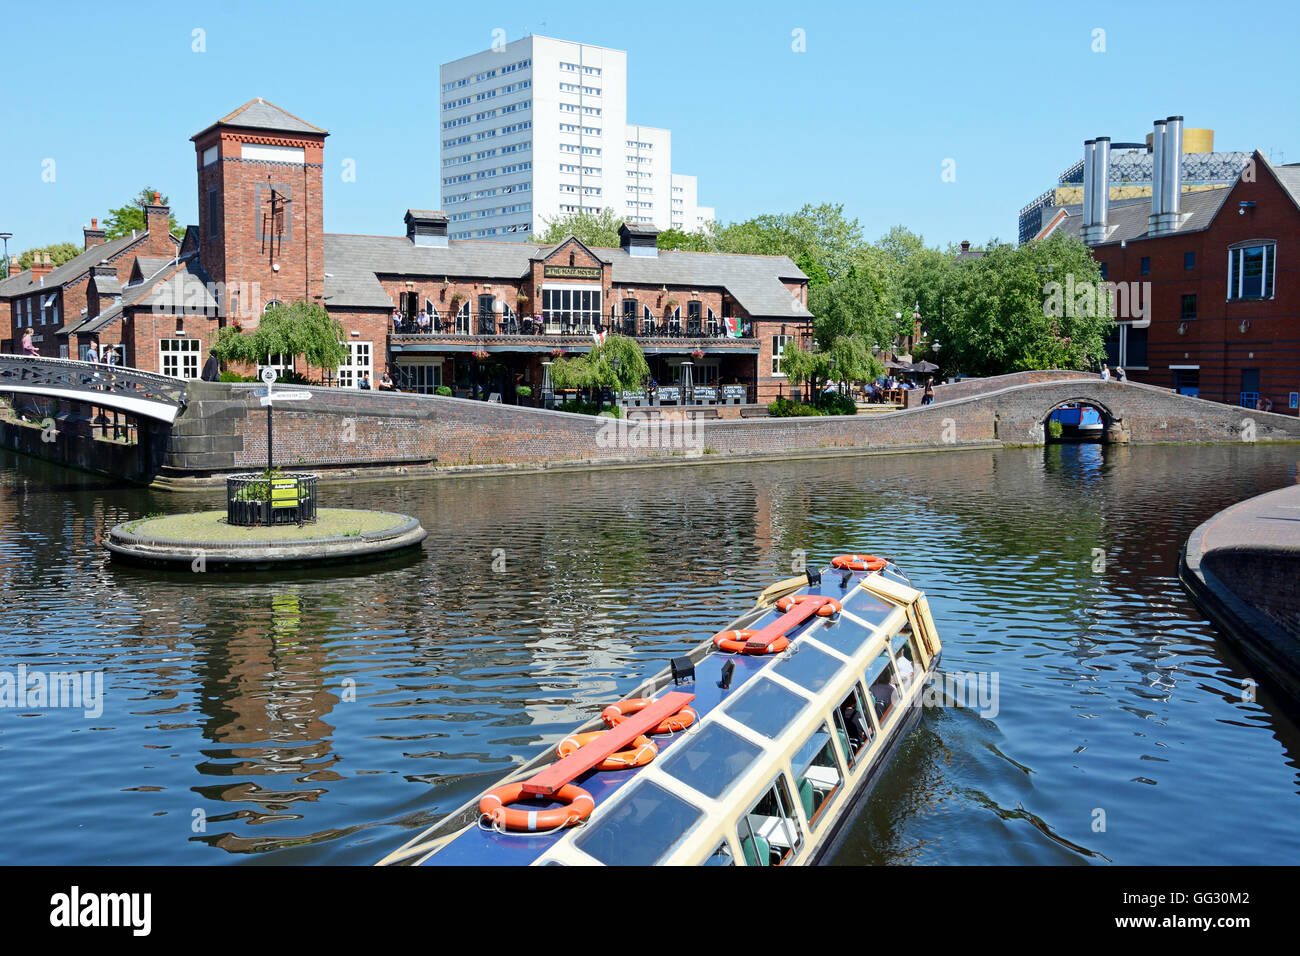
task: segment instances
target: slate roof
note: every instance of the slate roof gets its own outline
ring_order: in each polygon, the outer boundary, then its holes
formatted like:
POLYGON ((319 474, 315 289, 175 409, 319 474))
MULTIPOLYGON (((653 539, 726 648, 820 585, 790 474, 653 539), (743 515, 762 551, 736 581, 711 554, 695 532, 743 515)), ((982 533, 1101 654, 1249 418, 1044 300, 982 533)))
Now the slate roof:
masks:
MULTIPOLYGON (((1107 245, 1148 238, 1148 220, 1151 210, 1151 198, 1110 202, 1107 219, 1110 227, 1105 241, 1097 245, 1107 245)), ((1160 235, 1200 231, 1208 227, 1231 191, 1229 186, 1184 193, 1181 198, 1181 208, 1188 218, 1173 232, 1160 235)), ((1067 217, 1057 229, 1069 235, 1079 236, 1082 228, 1082 206, 1066 206, 1067 217)))
MULTIPOLYGON (((547 254, 559 246, 471 240, 450 240, 447 247, 416 246, 406 238, 325 234, 324 250, 326 278, 324 284, 325 304, 332 308, 392 308, 394 303, 379 283, 376 274, 468 277, 515 281, 528 274, 533 259, 547 254)), ((726 289, 749 314, 756 317, 810 318, 810 314, 782 284, 781 279, 807 279, 789 257, 741 255, 660 250, 657 256, 630 256, 622 249, 595 248, 591 250, 600 260, 612 263, 613 284, 662 285, 726 289)))
POLYGON ((1283 187, 1289 194, 1295 203, 1300 207, 1300 165, 1272 166, 1272 170, 1283 187))
POLYGON ((216 312, 217 304, 208 287, 210 278, 194 258, 177 262, 167 259, 137 258, 136 263, 144 277, 142 281, 123 287, 120 300, 98 314, 64 328, 59 334, 98 333, 121 317, 125 309, 138 305, 158 307, 161 312, 173 314, 179 305, 191 312, 200 310, 216 312))
POLYGON ((308 123, 300 118, 261 98, 261 96, 249 101, 190 138, 196 140, 212 129, 220 126, 256 129, 327 136, 327 131, 308 123))
POLYGON ((85 250, 67 262, 55 268, 46 276, 43 284, 32 282, 30 269, 0 282, 0 297, 9 297, 23 295, 42 288, 49 289, 75 280, 105 259, 111 258, 147 236, 147 232, 141 230, 134 237, 129 234, 85 250))

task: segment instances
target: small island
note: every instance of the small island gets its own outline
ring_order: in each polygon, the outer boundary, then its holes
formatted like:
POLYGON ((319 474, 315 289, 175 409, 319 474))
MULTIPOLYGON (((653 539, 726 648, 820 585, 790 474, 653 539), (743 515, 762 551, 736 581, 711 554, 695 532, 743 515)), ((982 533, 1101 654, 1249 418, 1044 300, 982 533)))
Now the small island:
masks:
POLYGON ((428 533, 416 518, 390 512, 354 509, 319 509, 313 523, 247 527, 229 524, 226 511, 210 511, 147 517, 121 523, 111 529, 106 544, 114 559, 140 565, 198 570, 252 570, 271 567, 300 567, 356 561, 387 556, 418 547, 428 533))

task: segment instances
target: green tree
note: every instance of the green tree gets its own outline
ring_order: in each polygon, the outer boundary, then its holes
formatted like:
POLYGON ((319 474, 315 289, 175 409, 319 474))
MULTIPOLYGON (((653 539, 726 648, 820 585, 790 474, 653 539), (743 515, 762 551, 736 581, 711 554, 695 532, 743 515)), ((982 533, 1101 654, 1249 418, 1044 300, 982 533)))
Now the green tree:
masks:
MULTIPOLYGON (((145 207, 153 203, 153 196, 156 191, 151 187, 144 187, 136 197, 127 204, 116 209, 110 209, 104 220, 105 235, 109 241, 131 233, 144 231, 147 227, 145 207)), ((169 216, 169 231, 178 238, 183 238, 184 230, 180 228, 174 215, 169 216)), ((168 197, 160 195, 160 205, 170 205, 168 197)))
POLYGON ((881 303, 876 285, 867 274, 851 264, 844 274, 826 283, 809 287, 808 306, 814 317, 814 336, 820 348, 827 349, 837 338, 850 335, 859 335, 882 348, 890 348, 894 335, 892 315, 887 315, 881 303))
POLYGON ((589 247, 617 247, 620 242, 618 231, 623 222, 612 209, 603 208, 598 212, 580 212, 547 221, 547 227, 542 233, 532 236, 532 241, 544 244, 559 243, 571 235, 589 247))
POLYGON ((926 321, 942 343, 943 364, 971 375, 986 376, 1032 369, 1055 368, 1088 369, 1104 354, 1104 338, 1111 322, 1109 302, 1096 294, 1102 289, 1100 269, 1087 246, 1078 239, 1059 233, 1042 242, 1031 242, 1018 247, 988 244, 984 256, 953 264, 943 298, 941 312, 926 321), (1068 302, 1064 293, 1068 288, 1077 294, 1068 302))
POLYGON ((41 247, 26 250, 13 257, 15 274, 30 269, 37 253, 49 254, 53 266, 57 267, 69 261, 84 250, 79 246, 70 242, 60 242, 41 247))
POLYGON ((713 251, 713 240, 709 229, 698 232, 687 232, 674 228, 670 228, 659 233, 657 239, 657 247, 662 250, 680 250, 696 252, 706 252, 713 251))
POLYGON ((602 402, 601 392, 605 389, 616 391, 628 391, 640 389, 651 374, 641 346, 632 338, 615 334, 608 334, 603 345, 597 346, 589 353, 577 355, 572 358, 559 358, 552 363, 550 374, 553 388, 587 388, 595 395, 599 406, 602 402))
POLYGON ((721 252, 758 255, 787 255, 802 267, 804 263, 816 263, 830 281, 845 273, 866 246, 858 220, 844 217, 842 204, 823 203, 818 205, 807 204, 794 213, 765 214, 742 222, 716 226, 713 231, 715 249, 721 252))
POLYGON ((263 314, 256 330, 246 335, 239 327, 228 326, 219 330, 214 349, 219 360, 226 363, 265 364, 271 356, 284 355, 304 358, 309 366, 320 369, 333 369, 344 363, 349 356, 344 328, 321 305, 300 300, 291 304, 275 304, 263 314))

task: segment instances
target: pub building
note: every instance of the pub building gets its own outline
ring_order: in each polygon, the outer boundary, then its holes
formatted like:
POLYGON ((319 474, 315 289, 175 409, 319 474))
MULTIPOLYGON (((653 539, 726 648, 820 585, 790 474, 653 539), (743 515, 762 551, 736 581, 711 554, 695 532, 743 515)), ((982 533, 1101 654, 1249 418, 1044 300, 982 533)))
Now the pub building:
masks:
MULTIPOLYGON (((252 330, 267 305, 304 299, 320 303, 342 325, 349 356, 337 369, 296 369, 329 384, 356 388, 364 373, 377 383, 386 371, 402 390, 428 394, 445 384, 458 396, 537 404, 543 399, 548 362, 595 348, 600 332, 635 337, 646 355, 655 388, 632 403, 766 403, 792 390, 780 367, 784 344, 810 338, 812 317, 807 308, 807 278, 790 258, 658 250, 653 226, 622 225, 619 248, 591 248, 571 236, 556 245, 449 239, 447 213, 431 210, 407 210, 404 237, 324 233, 324 142, 329 133, 257 98, 194 135, 199 217, 171 261, 113 262, 122 284, 52 331, 74 356, 91 342, 118 344, 129 365, 183 377, 195 377, 220 327, 234 323, 252 330), (521 384, 533 390, 527 401, 516 395, 521 384), (192 294, 195 284, 210 294, 192 294)), ((6 303, 0 300, 0 320, 7 343, 20 337, 6 303)), ((283 370, 291 357, 268 357, 268 364, 283 370)))

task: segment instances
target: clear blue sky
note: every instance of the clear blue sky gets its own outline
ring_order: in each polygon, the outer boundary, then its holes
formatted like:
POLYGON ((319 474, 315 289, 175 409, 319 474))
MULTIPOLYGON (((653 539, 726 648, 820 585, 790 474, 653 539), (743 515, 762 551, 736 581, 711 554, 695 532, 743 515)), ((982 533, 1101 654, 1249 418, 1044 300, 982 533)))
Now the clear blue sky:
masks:
POLYGON ((1141 139, 1156 117, 1182 113, 1188 126, 1214 128, 1217 149, 1262 149, 1275 160, 1300 161, 1295 44, 1300 32, 1300 4, 1267 0, 1238 7, 1187 0, 1176 3, 678 3, 447 3, 91 3, 75 0, 54 5, 13 2, 4 11, 4 96, 0 100, 0 230, 15 233, 9 251, 81 237, 80 227, 150 184, 168 193, 180 223, 196 222, 194 155, 189 137, 244 102, 259 95, 331 132, 326 145, 326 227, 329 231, 400 235, 404 210, 434 206, 439 200, 438 65, 489 47, 496 27, 512 40, 530 32, 625 49, 629 55, 629 122, 672 128, 674 170, 699 176, 701 200, 726 221, 822 201, 841 202, 872 239, 901 222, 934 243, 1016 237, 1016 213, 1080 156, 1084 138, 1141 139), (356 160, 356 183, 342 182, 342 160, 356 160), (956 182, 941 179, 945 159, 955 160, 956 182), (794 30, 804 30, 806 52, 792 51, 794 30), (1092 52, 1097 28, 1105 30, 1105 52, 1092 52), (193 52, 195 29, 202 30, 207 52, 193 52), (54 182, 42 179, 53 159, 54 182))

